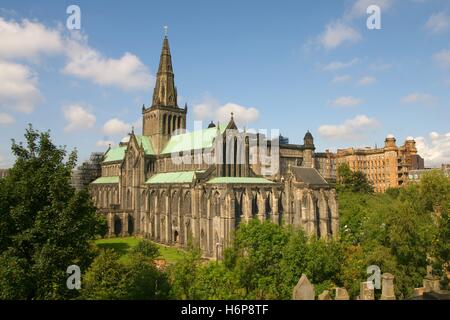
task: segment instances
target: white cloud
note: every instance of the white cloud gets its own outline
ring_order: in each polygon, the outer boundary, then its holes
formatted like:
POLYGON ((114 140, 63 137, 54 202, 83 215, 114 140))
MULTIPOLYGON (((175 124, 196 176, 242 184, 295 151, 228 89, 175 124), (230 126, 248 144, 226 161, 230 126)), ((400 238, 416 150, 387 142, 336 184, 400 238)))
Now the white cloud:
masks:
POLYGON ((86 37, 78 36, 67 41, 67 48, 66 52, 68 61, 62 72, 71 75, 80 78, 89 80, 97 84, 107 86, 114 86, 122 89, 129 90, 146 89, 150 88, 154 79, 147 68, 136 55, 126 52, 123 56, 118 59, 114 59, 106 57, 96 50, 88 46, 86 37))
POLYGON ((327 138, 334 139, 346 138, 353 139, 357 137, 361 137, 364 131, 377 127, 378 123, 375 119, 367 117, 366 115, 359 115, 354 118, 344 121, 344 123, 336 125, 324 125, 320 126, 318 130, 319 134, 327 138))
POLYGON ((234 116, 234 120, 238 125, 247 124, 251 123, 255 121, 259 118, 259 112, 256 108, 252 107, 247 107, 234 103, 228 103, 221 105, 213 99, 208 97, 204 99, 204 101, 198 104, 194 105, 193 109, 194 113, 195 120, 217 120, 226 124, 230 119, 232 112, 234 116))
POLYGON ((110 145, 113 146, 114 144, 114 142, 109 140, 100 140, 96 142, 96 146, 99 147, 103 148, 104 147, 109 147, 110 145))
POLYGON ((344 13, 341 18, 338 19, 327 24, 324 31, 315 39, 318 44, 326 49, 334 49, 345 43, 356 43, 363 39, 361 35, 352 25, 356 19, 367 19, 367 8, 371 5, 378 5, 382 12, 386 12, 393 4, 394 0, 356 0, 344 13))
POLYGON ((434 106, 437 102, 437 98, 429 94, 423 93, 413 93, 411 94, 406 96, 402 98, 402 103, 407 104, 417 104, 429 107, 434 106))
POLYGON ((15 122, 15 121, 14 117, 6 113, 0 113, 0 125, 9 125, 15 122))
POLYGON ((30 71, 28 67, 20 64, 6 62, 4 61, 0 61, 0 107, 8 107, 15 110, 28 113, 32 111, 38 103, 42 101, 41 95, 37 87, 37 77, 30 71))
POLYGON ((450 163, 450 132, 442 134, 435 132, 431 132, 428 138, 422 137, 415 137, 416 147, 419 155, 425 159, 425 165, 428 167, 439 166, 444 163, 450 163))
POLYGON ((62 71, 66 74, 91 81, 102 86, 114 86, 126 90, 137 90, 150 88, 154 79, 148 69, 136 55, 126 52, 120 57, 116 59, 107 57, 88 45, 87 37, 72 31, 69 36, 64 36, 61 29, 55 28, 49 28, 40 23, 30 21, 25 19, 20 22, 6 20, 0 16, 0 59, 18 59, 23 58, 35 60, 44 54, 57 54, 62 55, 67 59, 66 64, 62 71))
POLYGON ((450 66, 450 50, 443 50, 433 55, 433 59, 442 67, 445 68, 449 68, 450 66))
POLYGON ((347 62, 338 61, 334 61, 322 67, 322 70, 325 71, 337 71, 343 69, 348 68, 358 63, 359 61, 358 57, 353 59, 347 62))
POLYGON ((332 80, 333 83, 343 83, 348 82, 353 78, 349 75, 344 75, 340 76, 335 76, 332 80))
POLYGON ((126 123, 121 120, 117 118, 112 118, 105 123, 102 128, 102 132, 106 135, 110 136, 113 135, 118 135, 122 136, 128 134, 131 130, 131 124, 126 123))
POLYGON ((375 83, 376 82, 376 78, 371 76, 365 76, 360 79, 359 78, 358 85, 361 86, 367 86, 375 83))
POLYGON ((325 27, 325 31, 317 38, 318 43, 326 49, 333 49, 338 47, 345 42, 354 43, 358 42, 361 38, 361 36, 357 30, 350 26, 340 21, 335 21, 330 23, 325 27))
POLYGON ((26 58, 33 59, 42 54, 53 54, 61 52, 63 48, 62 40, 59 31, 50 29, 39 23, 30 21, 25 19, 21 22, 7 21, 4 18, 0 17, 0 58, 26 58))
POLYGON ((358 98, 355 98, 351 96, 344 96, 337 98, 333 101, 330 103, 335 106, 346 107, 350 107, 357 106, 363 103, 363 100, 358 98))
POLYGON ((64 129, 67 132, 75 131, 92 128, 95 124, 96 118, 93 114, 88 111, 88 109, 80 105, 74 104, 75 105, 70 105, 62 107, 62 111, 67 122, 68 122, 64 129))
POLYGON ((450 30, 450 15, 449 15, 445 12, 439 12, 431 15, 427 21, 425 25, 425 27, 433 33, 439 33, 444 32, 450 30))

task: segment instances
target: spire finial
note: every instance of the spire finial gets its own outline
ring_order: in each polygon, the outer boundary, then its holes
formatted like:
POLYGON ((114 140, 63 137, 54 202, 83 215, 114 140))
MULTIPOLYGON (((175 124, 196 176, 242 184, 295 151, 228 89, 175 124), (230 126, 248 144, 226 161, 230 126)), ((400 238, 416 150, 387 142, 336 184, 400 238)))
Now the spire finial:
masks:
POLYGON ((134 126, 132 126, 132 134, 134 134, 134 126))
POLYGON ((165 37, 167 37, 168 31, 168 26, 164 26, 164 33, 165 37))
POLYGON ((231 119, 233 120, 234 113, 232 111, 231 114, 231 119))

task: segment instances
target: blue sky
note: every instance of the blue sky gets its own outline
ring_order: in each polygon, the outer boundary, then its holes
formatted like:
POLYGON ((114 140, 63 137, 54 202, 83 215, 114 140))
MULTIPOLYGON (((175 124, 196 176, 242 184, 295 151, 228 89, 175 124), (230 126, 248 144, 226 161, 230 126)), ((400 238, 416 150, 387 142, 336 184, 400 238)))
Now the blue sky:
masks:
POLYGON ((13 161, 10 151, 11 137, 21 141, 27 122, 42 130, 50 129, 56 143, 78 149, 80 160, 86 159, 91 151, 105 151, 109 142, 117 143, 133 125, 139 130, 141 107, 150 103, 163 37, 163 27, 167 24, 180 105, 189 104, 188 128, 193 128, 193 120, 226 120, 232 110, 243 127, 259 129, 278 129, 294 143, 301 143, 307 129, 313 133, 317 150, 383 145, 386 134, 394 134, 399 145, 409 136, 413 136, 428 166, 450 161, 450 2, 445 0, 243 1, 18 1, 0 0, 0 167, 9 167, 13 161), (81 31, 69 31, 66 27, 66 8, 73 3, 81 8, 81 31), (366 7, 374 3, 381 7, 382 30, 368 30, 366 7))

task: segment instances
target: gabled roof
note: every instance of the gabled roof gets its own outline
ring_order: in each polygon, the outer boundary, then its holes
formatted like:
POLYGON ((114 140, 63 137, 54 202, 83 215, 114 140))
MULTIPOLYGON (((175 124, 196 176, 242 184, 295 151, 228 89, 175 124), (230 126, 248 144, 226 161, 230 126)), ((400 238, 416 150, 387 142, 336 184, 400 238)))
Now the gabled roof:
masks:
POLYGON ((215 177, 217 178, 213 178, 206 183, 208 184, 274 184, 274 182, 260 177, 215 177))
MULTIPOLYGON (((149 178, 146 182, 146 184, 173 184, 180 183, 178 184, 192 183, 195 175, 196 171, 185 171, 186 172, 176 172, 160 173, 156 174, 149 178)), ((202 171, 197 171, 198 172, 204 172, 202 171)))
POLYGON ((114 184, 119 183, 119 176, 110 176, 108 177, 100 177, 93 181, 92 184, 114 184))
POLYGON ((103 163, 108 162, 120 161, 124 159, 125 155, 126 146, 120 146, 118 147, 110 148, 107 152, 103 161, 103 163))
MULTIPOLYGON (((127 147, 127 145, 123 145, 117 147, 111 148, 108 150, 103 161, 103 163, 119 161, 121 161, 125 158, 125 154, 127 147)), ((154 149, 153 149, 150 138, 146 136, 139 135, 135 135, 138 145, 143 147, 145 156, 146 155, 155 155, 154 149)), ((127 144, 129 143, 128 141, 127 144)))
POLYGON ((138 145, 143 147, 145 155, 155 155, 154 149, 153 149, 151 141, 149 137, 148 136, 136 135, 135 135, 138 145))
POLYGON ((297 182, 302 182, 309 185, 316 186, 321 186, 328 185, 327 181, 322 177, 318 171, 314 168, 297 167, 293 166, 295 167, 291 167, 291 169, 296 178, 297 182))
MULTIPOLYGON (((218 129, 214 127, 187 133, 172 136, 171 138, 161 153, 162 154, 167 154, 185 151, 201 149, 210 148, 213 146, 213 141, 217 134, 218 129)), ((225 125, 220 125, 219 128, 220 134, 223 134, 228 127, 225 125)))

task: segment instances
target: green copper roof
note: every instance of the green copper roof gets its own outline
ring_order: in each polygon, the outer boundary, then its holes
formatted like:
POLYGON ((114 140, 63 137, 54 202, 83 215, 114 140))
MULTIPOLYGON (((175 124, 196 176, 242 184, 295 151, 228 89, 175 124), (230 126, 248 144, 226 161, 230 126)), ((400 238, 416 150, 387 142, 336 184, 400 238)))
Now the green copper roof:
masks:
MULTIPOLYGON (((212 127, 214 128, 210 128, 182 134, 172 136, 168 143, 161 153, 164 154, 193 150, 208 148, 213 147, 213 141, 217 134, 217 127, 212 127)), ((219 128, 221 134, 224 132, 227 126, 225 125, 220 125, 219 128)))
POLYGON ((93 184, 114 184, 119 183, 119 176, 110 176, 108 177, 100 177, 96 179, 96 180, 91 183, 93 184))
MULTIPOLYGON (((192 183, 194 176, 196 171, 186 171, 187 172, 175 172, 161 173, 154 175, 147 180, 145 184, 149 184, 182 183, 192 183)), ((198 172, 204 172, 202 171, 197 171, 198 172)))
MULTIPOLYGON (((124 159, 127 146, 120 146, 118 147, 111 148, 106 154, 103 162, 109 162, 120 161, 124 159)), ((153 155, 155 154, 149 137, 140 135, 136 135, 135 137, 136 137, 138 145, 143 147, 145 155, 153 155)))
POLYGON ((106 153, 105 158, 103 162, 110 162, 123 160, 125 155, 126 146, 119 146, 121 147, 116 147, 112 148, 106 153))
POLYGON ((271 181, 263 178, 255 177, 217 177, 212 179, 207 182, 209 184, 272 184, 275 183, 271 181))
POLYGON ((154 151, 149 137, 140 135, 136 135, 135 137, 136 137, 138 144, 138 145, 143 147, 145 155, 154 155, 155 153, 154 151))

